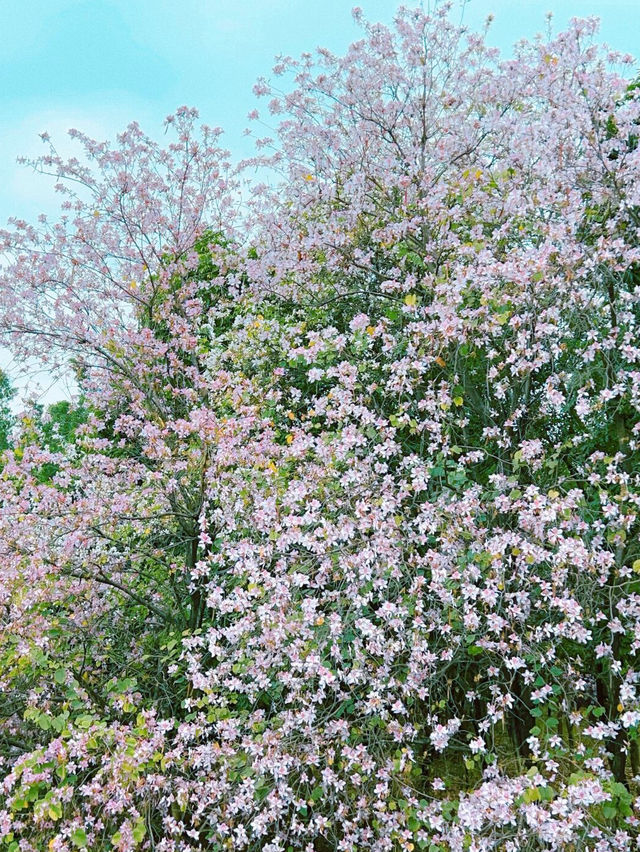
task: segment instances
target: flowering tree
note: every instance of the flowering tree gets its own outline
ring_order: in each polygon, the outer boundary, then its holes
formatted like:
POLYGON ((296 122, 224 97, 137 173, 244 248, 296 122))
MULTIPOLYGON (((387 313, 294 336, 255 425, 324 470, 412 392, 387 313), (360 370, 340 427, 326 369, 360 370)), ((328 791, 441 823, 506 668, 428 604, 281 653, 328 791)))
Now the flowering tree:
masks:
POLYGON ((509 62, 449 22, 444 8, 435 15, 401 9, 393 30, 363 22, 364 36, 342 59, 327 53, 279 62, 274 74, 293 78, 282 93, 265 80, 256 86, 280 121, 276 140, 260 140, 270 182, 255 186, 244 206, 214 130, 196 128, 196 113, 183 109, 171 121, 178 139, 164 151, 132 125, 113 148, 79 136, 86 160, 64 162, 53 152, 38 162, 70 192, 61 224, 17 224, 4 234, 2 327, 16 348, 74 367, 85 396, 85 412, 68 438, 29 418, 5 460, 0 486, 3 618, 0 638, 3 771, 0 834, 10 850, 358 850, 633 849, 637 835, 640 611, 639 468, 639 94, 614 67, 629 61, 594 47, 595 22, 579 21, 555 39, 520 45, 509 62))

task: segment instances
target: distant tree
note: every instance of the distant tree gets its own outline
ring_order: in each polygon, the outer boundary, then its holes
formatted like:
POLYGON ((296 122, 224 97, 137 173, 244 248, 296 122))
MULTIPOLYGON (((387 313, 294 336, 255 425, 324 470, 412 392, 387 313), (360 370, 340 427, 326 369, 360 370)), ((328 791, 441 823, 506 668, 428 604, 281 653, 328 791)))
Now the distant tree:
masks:
POLYGON ((10 403, 15 394, 15 391, 12 386, 6 373, 0 370, 0 451, 7 449, 9 445, 9 436, 14 423, 14 419, 10 405, 10 403))

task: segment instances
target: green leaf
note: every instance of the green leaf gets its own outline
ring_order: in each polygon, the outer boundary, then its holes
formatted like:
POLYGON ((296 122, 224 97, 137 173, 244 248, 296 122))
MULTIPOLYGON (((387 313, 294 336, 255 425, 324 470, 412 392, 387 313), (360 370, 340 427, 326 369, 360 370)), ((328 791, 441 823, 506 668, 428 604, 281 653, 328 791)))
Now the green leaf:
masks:
POLYGON ((70 837, 72 843, 76 846, 80 848, 87 846, 87 836, 85 830, 82 828, 76 828, 72 833, 70 837))
POLYGON ((62 816, 62 807, 58 802, 50 804, 47 812, 49 817, 54 821, 59 820, 62 816))
POLYGON ((619 782, 614 782, 611 787, 611 789, 614 794, 619 802, 631 802, 634 798, 633 794, 625 787, 625 785, 619 782))
POLYGON ((142 842, 146 834, 146 827, 143 819, 138 819, 132 831, 132 835, 134 840, 138 844, 142 842))
POLYGON ((51 720, 49 716, 44 713, 40 713, 36 720, 37 725, 43 730, 46 731, 50 730, 51 726, 51 720))
POLYGON ((57 733, 61 733, 65 726, 68 718, 68 714, 63 713, 55 717, 51 720, 51 725, 57 733))

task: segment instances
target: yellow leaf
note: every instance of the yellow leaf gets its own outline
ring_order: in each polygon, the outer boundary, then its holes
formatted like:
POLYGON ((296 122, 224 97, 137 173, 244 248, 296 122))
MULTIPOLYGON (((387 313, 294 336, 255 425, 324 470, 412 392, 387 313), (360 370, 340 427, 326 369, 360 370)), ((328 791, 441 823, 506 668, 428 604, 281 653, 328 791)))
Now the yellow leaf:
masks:
POLYGON ((636 559, 633 563, 632 567, 634 572, 636 573, 640 573, 640 559, 636 559))
POLYGON ((405 305, 412 307, 417 305, 417 295, 413 293, 406 295, 404 301, 405 305))
POLYGON ((375 327, 373 326, 368 326, 366 330, 367 332, 367 334, 372 335, 375 333, 375 327))
POLYGON ((291 433, 286 436, 286 440, 287 444, 291 444, 293 442, 294 438, 294 437, 291 433))
POLYGON ((435 360, 436 364, 442 368, 443 368, 447 365, 445 361, 442 357, 439 356, 435 358, 435 360))
POLYGON ((456 406, 459 407, 463 405, 463 398, 459 396, 453 398, 453 401, 456 406))
POLYGON ((54 802, 48 809, 48 815, 54 822, 61 818, 62 814, 62 810, 60 805, 54 802))

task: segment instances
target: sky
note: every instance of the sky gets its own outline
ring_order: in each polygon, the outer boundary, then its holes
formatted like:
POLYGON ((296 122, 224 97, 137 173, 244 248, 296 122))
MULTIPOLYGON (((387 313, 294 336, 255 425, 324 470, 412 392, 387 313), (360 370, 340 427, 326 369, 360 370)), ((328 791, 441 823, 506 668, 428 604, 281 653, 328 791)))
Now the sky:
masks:
MULTIPOLYGON (((40 212, 54 213, 58 203, 47 180, 15 162, 19 155, 34 156, 43 150, 38 134, 47 130, 61 152, 67 152, 66 131, 73 126, 99 139, 109 139, 135 119, 151 136, 161 136, 163 119, 180 105, 196 106, 204 123, 225 129, 224 143, 238 159, 251 154, 250 139, 243 135, 249 112, 257 105, 251 89, 258 76, 268 76, 276 54, 296 56, 321 45, 340 53, 360 35, 350 12, 358 4, 368 19, 390 23, 399 4, 394 0, 0 0, 0 227, 11 215, 33 221, 40 212)), ((466 0, 454 0, 454 13, 471 29, 480 29, 489 14, 495 15, 488 41, 507 53, 515 41, 546 28, 545 13, 553 11, 554 30, 562 30, 572 16, 596 15, 602 19, 601 39, 617 50, 640 56, 639 0, 466 0)), ((0 358, 0 366, 15 368, 5 356, 0 358)), ((408 6, 420 0, 406 0, 408 6)))

